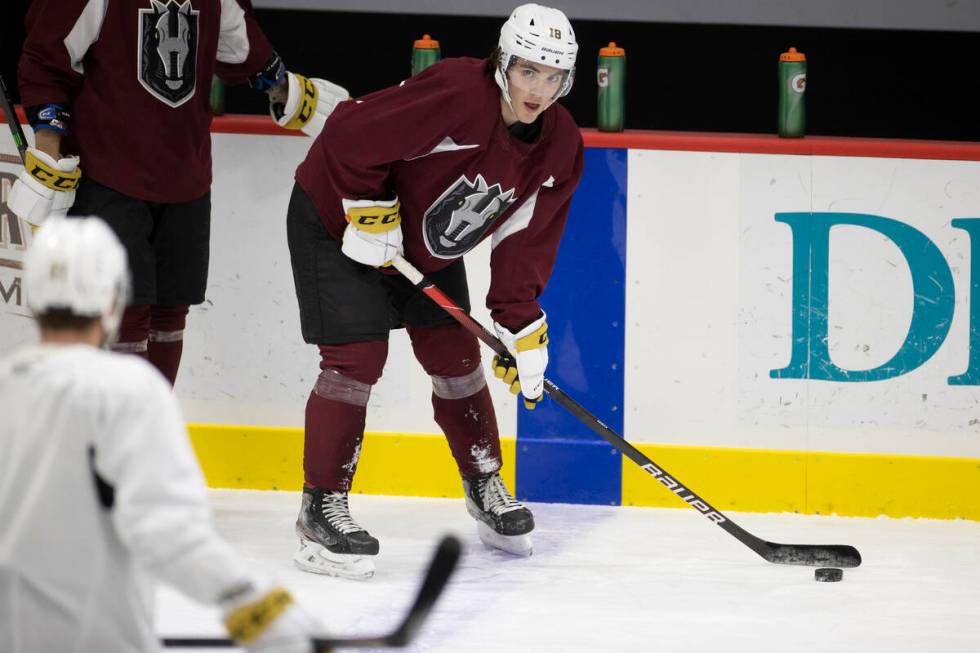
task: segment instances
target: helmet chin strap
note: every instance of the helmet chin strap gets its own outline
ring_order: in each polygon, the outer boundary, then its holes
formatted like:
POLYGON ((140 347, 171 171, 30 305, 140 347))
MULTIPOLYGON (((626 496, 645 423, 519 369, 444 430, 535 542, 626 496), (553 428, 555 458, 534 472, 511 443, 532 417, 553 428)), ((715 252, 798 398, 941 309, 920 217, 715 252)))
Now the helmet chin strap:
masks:
MULTIPOLYGON (((506 74, 506 72, 502 70, 500 61, 498 60, 497 66, 495 72, 495 78, 499 87, 500 87, 503 97, 507 105, 516 117, 516 111, 513 106, 511 97, 509 91, 509 86, 506 74)), ((504 58, 505 54, 503 52, 500 56, 501 60, 504 58)))

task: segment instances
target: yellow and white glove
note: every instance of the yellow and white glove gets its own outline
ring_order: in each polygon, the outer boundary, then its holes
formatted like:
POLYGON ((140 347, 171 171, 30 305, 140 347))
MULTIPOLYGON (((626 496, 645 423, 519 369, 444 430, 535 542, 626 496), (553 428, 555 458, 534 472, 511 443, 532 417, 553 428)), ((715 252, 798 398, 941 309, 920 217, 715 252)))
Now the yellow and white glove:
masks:
POLYGON ((287 95, 285 104, 273 103, 270 107, 270 114, 278 125, 287 129, 300 130, 306 134, 315 137, 320 133, 326 120, 340 102, 350 99, 348 91, 342 87, 326 80, 315 78, 307 78, 287 71, 287 95))
POLYGON ((509 356, 494 356, 493 363, 495 376, 502 379, 510 388, 511 394, 523 393, 525 407, 532 410, 543 397, 543 387, 544 375, 548 362, 547 346, 548 342, 546 316, 542 316, 516 333, 511 332, 505 327, 494 321, 494 327, 498 337, 510 353, 509 356))
POLYGON ((24 168, 11 188, 7 203, 10 210, 19 217, 36 226, 52 215, 64 217, 74 201, 76 189, 81 177, 81 172, 78 167, 79 159, 76 155, 56 160, 45 152, 34 148, 28 148, 24 168))
POLYGON ((312 617, 296 604, 288 591, 280 587, 259 590, 251 586, 247 586, 222 602, 223 618, 230 637, 240 646, 250 653, 313 653, 312 638, 321 632, 319 625, 312 617))
POLYGON ((401 228, 400 202, 396 199, 385 201, 357 200, 342 200, 348 223, 343 236, 342 252, 350 258, 360 263, 374 267, 380 267, 388 265, 394 256, 403 252, 403 236, 401 228))

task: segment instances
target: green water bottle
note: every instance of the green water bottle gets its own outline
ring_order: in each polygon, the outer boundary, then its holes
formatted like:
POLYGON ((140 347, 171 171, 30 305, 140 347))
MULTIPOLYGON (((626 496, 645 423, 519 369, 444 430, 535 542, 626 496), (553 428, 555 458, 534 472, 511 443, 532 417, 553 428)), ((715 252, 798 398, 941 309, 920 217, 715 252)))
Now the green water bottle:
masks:
POLYGON ((223 83, 217 76, 213 76, 211 86, 209 99, 213 115, 218 116, 223 115, 225 107, 225 88, 223 83))
POLYGON ((417 74, 429 66, 439 61, 441 57, 441 54, 439 41, 432 39, 429 34, 425 34, 422 39, 414 40, 412 63, 412 75, 417 74))
POLYGON ((804 54, 797 51, 795 47, 790 47, 788 51, 780 54, 778 69, 779 91, 778 122, 778 133, 780 137, 798 138, 805 136, 805 101, 806 79, 806 58, 804 54))
POLYGON ((597 126, 599 131, 610 132, 619 132, 624 130, 626 66, 625 50, 617 46, 615 42, 610 42, 608 46, 599 50, 597 77, 598 88, 597 109, 597 126))

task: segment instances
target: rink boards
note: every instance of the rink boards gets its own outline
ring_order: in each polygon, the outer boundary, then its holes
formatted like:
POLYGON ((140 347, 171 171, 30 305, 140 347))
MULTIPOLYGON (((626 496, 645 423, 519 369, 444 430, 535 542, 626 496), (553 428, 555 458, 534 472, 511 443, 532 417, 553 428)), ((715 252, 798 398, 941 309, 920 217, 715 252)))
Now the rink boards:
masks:
MULTIPOLYGON (((674 476, 723 510, 980 518, 980 268, 974 272, 980 241, 980 145, 809 138, 798 142, 758 136, 657 133, 598 134, 586 131, 586 173, 575 199, 552 281, 543 299, 551 335, 550 379, 674 476)), ((285 242, 284 215, 293 172, 310 141, 273 132, 262 118, 216 120, 211 273, 207 303, 192 310, 178 389, 201 460, 212 486, 291 489, 301 486, 303 405, 318 371, 316 350, 301 341, 285 242)), ((680 505, 677 498, 551 401, 528 413, 491 381, 504 446, 505 474, 521 498, 538 501, 641 505, 680 505)), ((429 380, 414 362, 403 333, 395 333, 385 376, 372 393, 365 446, 354 488, 363 492, 428 496, 461 496, 452 461, 431 415, 429 380)), ((0 260, 0 316, 6 348, 32 338, 15 269, 30 236, 4 212, 0 260)), ((466 258, 476 318, 490 324, 481 300, 488 284, 489 249, 483 245, 466 258)), ((5 197, 14 164, 0 163, 5 197)), ((5 139, 1 153, 15 154, 5 139)))

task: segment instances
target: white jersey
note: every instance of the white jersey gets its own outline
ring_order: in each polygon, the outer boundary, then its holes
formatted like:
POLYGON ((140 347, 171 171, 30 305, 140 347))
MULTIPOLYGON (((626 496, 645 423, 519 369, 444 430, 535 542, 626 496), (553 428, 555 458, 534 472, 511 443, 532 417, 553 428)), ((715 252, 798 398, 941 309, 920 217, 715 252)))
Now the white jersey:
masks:
POLYGON ((239 556, 214 533, 204 482, 169 384, 148 363, 136 357, 114 354, 83 345, 42 345, 23 350, 0 362, 0 649, 6 653, 154 651, 160 647, 152 627, 152 588, 144 571, 164 580, 200 602, 214 605, 223 593, 252 580, 239 556))

